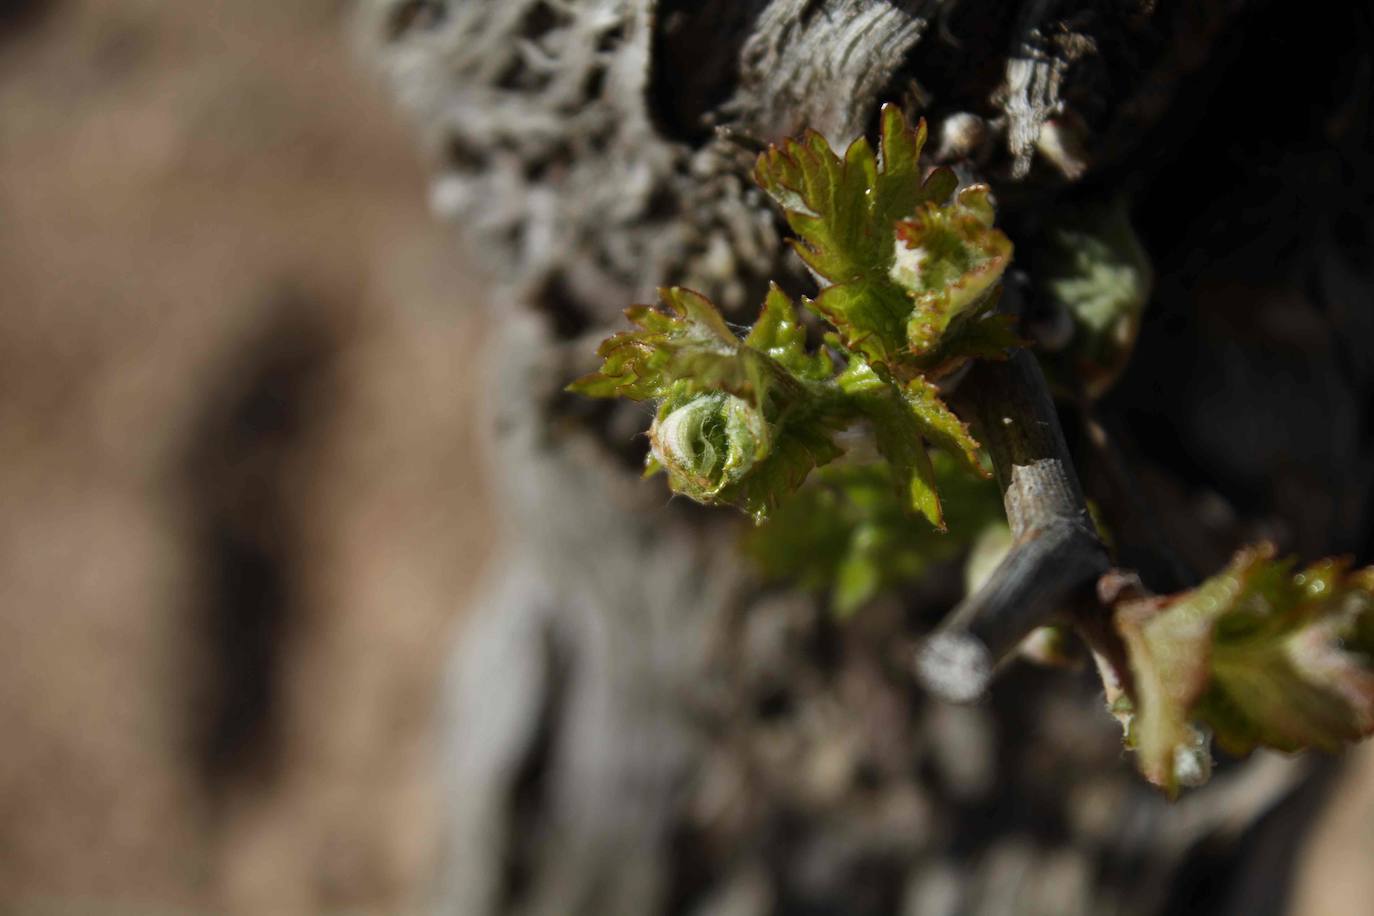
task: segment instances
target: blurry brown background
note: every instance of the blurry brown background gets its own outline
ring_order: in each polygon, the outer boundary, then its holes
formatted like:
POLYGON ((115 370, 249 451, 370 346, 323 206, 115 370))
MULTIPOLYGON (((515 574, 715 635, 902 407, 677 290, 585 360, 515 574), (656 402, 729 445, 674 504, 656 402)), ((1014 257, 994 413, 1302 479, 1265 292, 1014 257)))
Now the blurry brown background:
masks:
POLYGON ((427 877, 438 839, 431 738, 439 669, 454 619, 484 553, 482 486, 474 477, 469 357, 479 334, 455 243, 428 215, 417 147, 352 48, 346 8, 333 0, 57 1, 0 4, 0 668, 0 912, 393 912, 412 903, 427 877))
MULTIPOLYGON (((476 456, 478 293, 455 240, 429 217, 417 145, 352 48, 348 6, 338 0, 11 0, 0 7, 0 743, 0 913, 399 913, 419 910, 439 856, 440 793, 434 748, 441 665, 488 551, 490 521, 476 456)), ((1374 895, 1374 751, 1364 747, 1305 853, 1296 913, 1357 914, 1374 895)))

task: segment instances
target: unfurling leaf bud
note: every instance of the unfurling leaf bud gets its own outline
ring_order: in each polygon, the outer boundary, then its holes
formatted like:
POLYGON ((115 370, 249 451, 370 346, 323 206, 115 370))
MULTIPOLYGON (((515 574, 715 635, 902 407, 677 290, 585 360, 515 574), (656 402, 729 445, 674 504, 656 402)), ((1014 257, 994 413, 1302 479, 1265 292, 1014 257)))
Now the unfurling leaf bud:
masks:
POLYGON ((742 480, 758 460, 767 454, 770 439, 768 427, 761 413, 744 399, 720 391, 691 396, 677 404, 672 399, 666 400, 650 430, 652 456, 668 473, 673 489, 697 501, 708 502, 715 500, 725 488, 742 480))
POLYGON ((961 190, 950 204, 922 203, 913 216, 897 224, 893 262, 888 272, 891 279, 906 291, 915 304, 906 327, 908 345, 914 353, 926 353, 935 347, 953 323, 966 314, 983 314, 992 303, 988 300, 1011 259, 1012 247, 1007 237, 993 226, 993 212, 989 189, 977 184, 961 190))

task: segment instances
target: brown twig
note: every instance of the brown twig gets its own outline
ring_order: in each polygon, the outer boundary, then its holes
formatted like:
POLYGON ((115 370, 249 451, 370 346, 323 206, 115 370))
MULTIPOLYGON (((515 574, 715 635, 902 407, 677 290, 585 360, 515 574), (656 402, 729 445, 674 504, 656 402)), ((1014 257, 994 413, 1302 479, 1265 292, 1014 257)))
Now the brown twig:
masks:
POLYGON ((1073 604, 1076 594, 1089 589, 1109 567, 1108 555, 1091 520, 1043 374, 1031 353, 1020 349, 1004 362, 979 362, 961 384, 961 396, 973 414, 993 462, 1013 536, 1013 546, 985 584, 957 606, 942 625, 917 651, 916 675, 929 690, 947 699, 966 703, 983 695, 997 665, 1033 630, 1073 604))

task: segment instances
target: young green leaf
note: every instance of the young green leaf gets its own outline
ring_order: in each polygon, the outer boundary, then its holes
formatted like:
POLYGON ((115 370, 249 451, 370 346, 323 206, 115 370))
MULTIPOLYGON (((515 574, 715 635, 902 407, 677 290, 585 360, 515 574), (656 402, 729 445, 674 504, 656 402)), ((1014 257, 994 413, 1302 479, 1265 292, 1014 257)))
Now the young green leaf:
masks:
POLYGON ((837 379, 838 386, 851 400, 855 410, 870 421, 878 451, 890 465, 901 493, 913 509, 926 517, 937 529, 944 530, 943 510, 930 457, 927 453, 927 443, 941 446, 969 472, 978 476, 987 476, 978 456, 979 446, 966 427, 941 400, 935 385, 917 376, 904 386, 882 378, 860 358, 853 358, 837 379))
POLYGON ((1175 596, 1127 601, 1116 609, 1117 627, 1126 646, 1135 688, 1129 734, 1143 774, 1172 794, 1183 781, 1179 770, 1197 739, 1196 722, 1212 730, 1219 745, 1233 753, 1245 753, 1260 745, 1290 752, 1311 747, 1332 751, 1374 732, 1374 568, 1351 573, 1346 561, 1326 560, 1293 575, 1290 562, 1275 562, 1273 548, 1267 545, 1240 552, 1229 567, 1194 590, 1175 596))
POLYGON ((829 380, 836 374, 833 362, 823 349, 809 354, 806 349, 806 331, 798 322, 795 308, 788 296, 775 284, 770 285, 761 314, 744 341, 745 345, 766 355, 800 378, 813 381, 829 380))
POLYGON ((854 140, 841 159, 815 131, 773 147, 759 157, 755 179, 784 209, 800 256, 826 284, 818 299, 806 304, 836 327, 846 348, 860 354, 880 370, 902 378, 938 367, 946 371, 958 357, 1000 355, 1001 350, 1019 343, 1005 322, 992 316, 995 286, 1011 257, 1011 243, 993 226, 989 191, 980 185, 966 188, 950 201, 958 182, 948 169, 936 169, 922 182, 918 159, 927 134, 924 121, 911 128, 897 106, 883 106, 878 157, 865 137, 854 140), (968 337, 969 350, 951 346, 946 333, 961 316, 968 324, 989 323, 968 337), (941 360, 930 359, 942 343, 941 360))
POLYGON ((912 217, 896 224, 898 243, 890 276, 911 296, 915 306, 906 328, 908 345, 914 355, 927 355, 937 347, 954 321, 970 317, 983 318, 995 302, 992 295, 1011 258, 1012 245, 1005 235, 994 228, 990 193, 985 186, 972 186, 961 190, 947 206, 926 201, 912 217))
POLYGON ((620 332, 602 342, 597 352, 604 362, 600 369, 569 384, 568 391, 594 397, 623 397, 638 400, 666 398, 678 381, 687 383, 692 392, 721 390, 749 397, 763 380, 759 375, 765 364, 741 351, 739 341, 711 302, 696 292, 678 286, 659 290, 664 309, 641 305, 626 310, 626 316, 640 330, 620 332))

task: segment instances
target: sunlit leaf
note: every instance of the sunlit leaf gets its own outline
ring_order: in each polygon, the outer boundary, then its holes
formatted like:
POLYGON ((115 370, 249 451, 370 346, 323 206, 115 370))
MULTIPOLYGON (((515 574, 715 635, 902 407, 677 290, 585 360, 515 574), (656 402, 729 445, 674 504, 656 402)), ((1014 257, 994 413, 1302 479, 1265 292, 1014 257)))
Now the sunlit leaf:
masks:
MULTIPOLYGON (((757 181, 784 209, 801 257, 824 282, 824 290, 809 306, 836 327, 845 347, 900 378, 930 367, 930 358, 958 318, 975 321, 988 316, 995 303, 994 289, 1011 256, 1011 242, 992 226, 992 207, 988 188, 974 185, 954 194, 958 182, 949 170, 935 169, 922 181, 918 158, 926 136, 924 121, 911 128, 898 107, 887 105, 882 110, 879 156, 864 137, 854 141, 841 159, 815 131, 771 148, 760 156, 755 172, 757 181)), ((1014 335, 1001 335, 999 348, 992 347, 992 327, 969 337, 970 353, 946 347, 944 358, 997 355, 996 351, 1018 343, 1014 335)))
POLYGON ((898 244, 889 274, 913 299, 914 308, 906 324, 907 343, 912 352, 919 355, 933 350, 956 319, 983 314, 992 304, 991 295, 1010 260, 1012 247, 1006 236, 993 227, 993 212, 987 187, 973 186, 961 190, 950 204, 923 203, 911 217, 896 224, 898 244))

